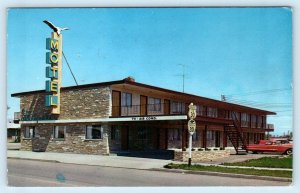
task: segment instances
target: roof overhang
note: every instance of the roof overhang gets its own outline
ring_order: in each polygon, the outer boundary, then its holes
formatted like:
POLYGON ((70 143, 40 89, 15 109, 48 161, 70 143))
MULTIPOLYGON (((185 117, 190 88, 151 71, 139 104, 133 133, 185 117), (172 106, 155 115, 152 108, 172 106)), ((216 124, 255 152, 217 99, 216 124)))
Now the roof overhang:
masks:
POLYGON ((142 116, 122 117, 116 117, 102 118, 86 119, 82 119, 62 120, 44 120, 24 121, 20 121, 20 124, 52 124, 71 123, 101 123, 120 122, 133 122, 152 121, 161 121, 180 120, 187 120, 187 115, 176 115, 172 116, 142 116))

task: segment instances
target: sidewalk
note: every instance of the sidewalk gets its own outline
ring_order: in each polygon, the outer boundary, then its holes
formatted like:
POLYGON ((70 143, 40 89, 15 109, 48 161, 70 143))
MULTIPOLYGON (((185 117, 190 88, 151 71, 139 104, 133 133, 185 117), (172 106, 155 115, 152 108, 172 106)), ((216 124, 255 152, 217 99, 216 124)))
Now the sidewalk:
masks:
MULTIPOLYGON (((169 163, 182 164, 183 162, 169 160, 155 159, 147 158, 131 157, 111 155, 110 156, 102 155, 91 155, 85 154, 63 153, 43 152, 21 151, 7 150, 7 157, 10 158, 25 159, 47 161, 53 161, 62 163, 66 163, 77 164, 98 166, 115 167, 121 168, 142 169, 164 169, 163 166, 169 163)), ((263 157, 262 155, 248 155, 243 156, 237 155, 231 155, 230 158, 225 159, 212 162, 194 163, 198 165, 209 166, 215 166, 233 168, 261 169, 262 170, 273 170, 292 171, 292 169, 282 168, 244 167, 246 166, 225 166, 220 164, 225 162, 229 162, 228 159, 232 162, 258 158, 263 157)))
POLYGON ((122 156, 118 156, 92 155, 82 154, 64 153, 42 152, 21 151, 17 151, 9 150, 7 152, 7 157, 9 158, 26 159, 35 160, 50 161, 54 161, 62 163, 78 164, 98 166, 115 167, 123 168, 140 169, 144 169, 163 168, 163 166, 173 161, 170 160, 164 160, 144 158, 128 157, 122 156))

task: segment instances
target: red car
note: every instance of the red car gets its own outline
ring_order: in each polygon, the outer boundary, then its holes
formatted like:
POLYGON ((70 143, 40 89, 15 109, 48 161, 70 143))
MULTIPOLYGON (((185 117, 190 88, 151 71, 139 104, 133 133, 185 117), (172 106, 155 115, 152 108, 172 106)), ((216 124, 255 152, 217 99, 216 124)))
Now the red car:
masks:
POLYGON ((279 140, 273 139, 275 140, 260 140, 258 144, 250 144, 247 146, 247 150, 250 151, 252 151, 252 153, 265 152, 278 152, 276 153, 291 155, 293 152, 292 142, 291 144, 288 140, 279 140))

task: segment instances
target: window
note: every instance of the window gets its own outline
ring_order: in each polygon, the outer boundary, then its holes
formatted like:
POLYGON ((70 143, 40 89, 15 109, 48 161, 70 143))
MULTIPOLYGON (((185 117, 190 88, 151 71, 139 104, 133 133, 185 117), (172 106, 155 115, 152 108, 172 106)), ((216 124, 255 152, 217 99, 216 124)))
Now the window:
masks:
POLYGON ((262 120, 263 122, 263 117, 262 116, 258 116, 257 119, 257 128, 262 128, 262 122, 263 124, 262 120))
POLYGON ((250 115, 246 113, 241 113, 241 126, 244 127, 249 127, 250 119, 250 115))
POLYGON ((184 113, 185 108, 185 104, 181 102, 177 102, 173 101, 171 103, 171 112, 174 113, 178 114, 179 113, 184 113))
POLYGON ((111 140, 119 140, 120 138, 120 130, 118 126, 116 125, 112 125, 111 130, 111 140))
POLYGON ((207 131, 207 136, 206 134, 207 140, 214 140, 215 136, 214 137, 215 131, 207 131))
POLYGON ((251 128, 256 128, 257 116, 255 115, 251 115, 251 128))
POLYGON ((103 129, 102 129, 101 125, 90 125, 86 127, 86 139, 102 139, 102 133, 103 129))
POLYGON ((218 112, 217 108, 208 107, 207 110, 207 116, 212 117, 217 117, 218 116, 218 112))
POLYGON ((171 141, 175 140, 177 141, 181 139, 181 129, 177 128, 178 129, 173 129, 169 128, 168 131, 168 139, 171 141))
POLYGON ((196 109, 197 115, 203 116, 204 114, 205 116, 205 110, 204 106, 200 105, 196 105, 196 109))
POLYGON ((25 129, 24 134, 24 138, 33 138, 35 135, 35 127, 33 126, 27 126, 25 129))
POLYGON ((58 139, 63 139, 65 138, 66 126, 56 126, 54 127, 53 138, 58 139))
POLYGON ((132 94, 130 93, 122 93, 122 105, 127 107, 131 107, 132 105, 132 94))
POLYGON ((238 120, 239 122, 240 118, 240 113, 235 111, 232 111, 231 114, 231 119, 236 120, 238 120))
POLYGON ((198 141, 200 138, 200 133, 199 129, 196 129, 196 130, 192 136, 192 140, 194 141, 198 141))
POLYGON ((161 99, 157 98, 155 98, 149 97, 148 100, 149 107, 149 111, 161 111, 161 99))

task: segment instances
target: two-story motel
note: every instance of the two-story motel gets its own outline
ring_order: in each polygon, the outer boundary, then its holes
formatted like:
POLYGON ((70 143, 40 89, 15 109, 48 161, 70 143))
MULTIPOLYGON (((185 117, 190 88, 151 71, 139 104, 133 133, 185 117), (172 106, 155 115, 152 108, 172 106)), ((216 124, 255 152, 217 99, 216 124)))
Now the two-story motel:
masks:
POLYGON ((192 101, 197 107, 197 128, 193 138, 193 147, 202 148, 215 147, 224 148, 230 146, 238 147, 264 138, 265 133, 274 130, 267 122, 267 115, 272 115, 276 113, 263 110, 202 97, 157 87, 135 82, 134 78, 127 78, 122 80, 75 86, 61 88, 60 99, 60 114, 51 114, 51 109, 45 106, 45 90, 32 91, 12 94, 12 97, 20 97, 21 121, 21 149, 33 151, 67 152, 93 154, 104 154, 116 151, 140 150, 144 151, 149 150, 185 149, 188 145, 187 116, 187 107, 192 101))

